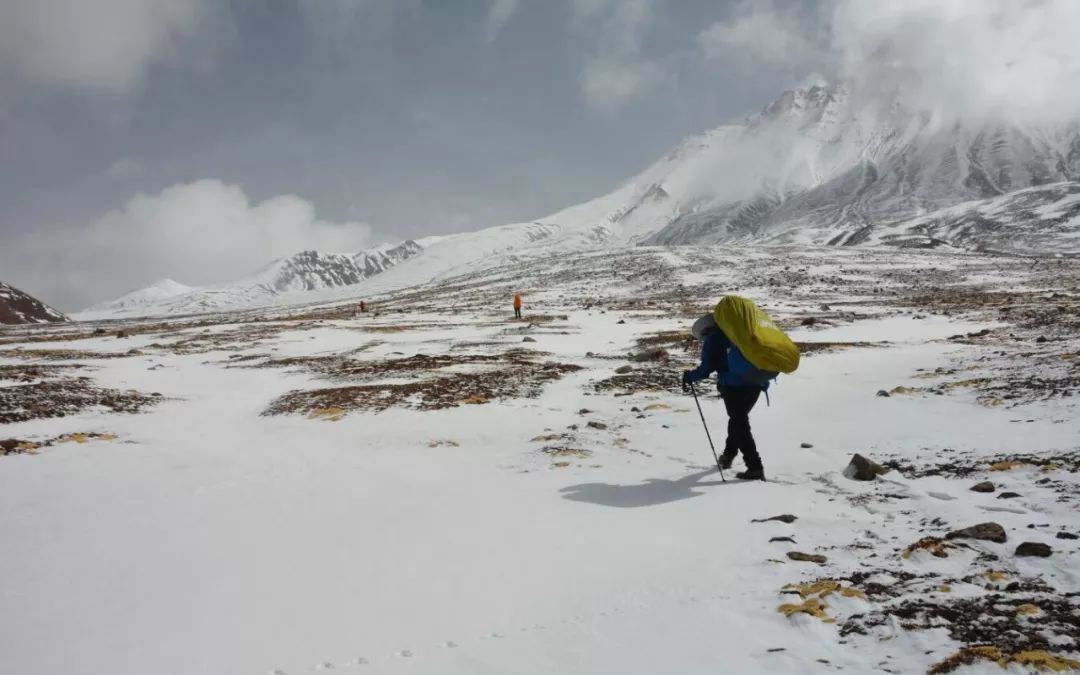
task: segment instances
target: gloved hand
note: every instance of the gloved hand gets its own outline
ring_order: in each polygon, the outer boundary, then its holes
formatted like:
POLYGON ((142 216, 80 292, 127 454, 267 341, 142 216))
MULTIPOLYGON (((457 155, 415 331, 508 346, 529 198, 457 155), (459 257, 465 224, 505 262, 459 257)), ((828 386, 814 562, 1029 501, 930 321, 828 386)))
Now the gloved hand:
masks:
POLYGON ((682 389, 684 393, 689 393, 691 389, 690 371, 683 371, 681 381, 682 385, 682 389))

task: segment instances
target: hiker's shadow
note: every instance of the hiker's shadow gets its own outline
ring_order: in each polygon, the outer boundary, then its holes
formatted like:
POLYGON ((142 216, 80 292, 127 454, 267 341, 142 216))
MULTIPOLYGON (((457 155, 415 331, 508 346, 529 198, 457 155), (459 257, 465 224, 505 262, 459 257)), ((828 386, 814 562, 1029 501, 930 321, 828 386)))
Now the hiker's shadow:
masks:
POLYGON ((564 499, 612 507, 627 508, 646 507, 683 500, 704 494, 694 488, 723 485, 722 481, 705 481, 701 480, 715 472, 716 468, 710 468, 676 480, 658 479, 648 479, 639 484, 624 485, 601 483, 587 483, 565 487, 560 490, 564 499))

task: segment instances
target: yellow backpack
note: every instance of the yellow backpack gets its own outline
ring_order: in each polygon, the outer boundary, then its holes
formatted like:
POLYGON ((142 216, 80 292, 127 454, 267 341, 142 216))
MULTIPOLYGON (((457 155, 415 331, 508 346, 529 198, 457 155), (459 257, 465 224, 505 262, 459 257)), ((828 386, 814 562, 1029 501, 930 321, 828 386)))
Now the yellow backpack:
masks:
POLYGON ((751 364, 760 370, 782 373, 792 373, 798 368, 800 357, 799 349, 782 330, 778 328, 768 315, 750 300, 737 296, 725 296, 715 307, 713 317, 717 325, 751 364))

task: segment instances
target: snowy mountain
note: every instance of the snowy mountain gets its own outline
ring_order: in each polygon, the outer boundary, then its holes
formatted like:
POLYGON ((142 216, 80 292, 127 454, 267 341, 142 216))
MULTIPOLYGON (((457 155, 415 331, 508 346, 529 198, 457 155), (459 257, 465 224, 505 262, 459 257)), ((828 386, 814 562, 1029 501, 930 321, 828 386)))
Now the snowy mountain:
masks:
POLYGON ((381 273, 423 250, 419 244, 410 240, 394 245, 386 245, 352 254, 329 254, 311 250, 275 260, 251 277, 233 283, 207 287, 191 287, 166 279, 112 301, 93 306, 78 314, 78 318, 83 319, 161 314, 184 314, 253 307, 302 300, 297 296, 306 292, 352 286, 381 273))
POLYGON ((922 245, 952 244, 969 248, 993 248, 1023 252, 1077 252, 1078 208, 1067 197, 1080 189, 1080 121, 1060 127, 1024 127, 992 121, 953 121, 900 106, 856 105, 844 86, 816 86, 786 93, 746 123, 718 127, 688 141, 614 193, 589 204, 556 214, 541 222, 571 222, 584 215, 611 229, 613 241, 660 245, 760 241, 844 244, 917 242, 928 221, 934 221, 933 234, 922 237, 922 245), (988 200, 984 206, 953 210, 955 206, 988 200), (1050 190, 1029 190, 1054 185, 1050 190))
POLYGON ((69 321, 66 316, 29 295, 7 284, 0 282, 0 324, 23 324, 58 322, 69 321))
POLYGON ((743 123, 723 125, 686 140, 673 151, 611 193, 530 222, 497 226, 474 232, 432 237, 353 255, 337 255, 308 251, 273 262, 252 278, 237 283, 133 301, 128 297, 86 310, 81 318, 152 313, 188 313, 344 297, 349 294, 385 292, 473 271, 511 265, 520 258, 630 245, 793 243, 841 245, 953 246, 967 249, 1011 252, 1080 254, 1080 121, 1056 127, 1021 126, 993 120, 953 120, 893 103, 859 102, 843 85, 817 86, 787 92, 743 123))

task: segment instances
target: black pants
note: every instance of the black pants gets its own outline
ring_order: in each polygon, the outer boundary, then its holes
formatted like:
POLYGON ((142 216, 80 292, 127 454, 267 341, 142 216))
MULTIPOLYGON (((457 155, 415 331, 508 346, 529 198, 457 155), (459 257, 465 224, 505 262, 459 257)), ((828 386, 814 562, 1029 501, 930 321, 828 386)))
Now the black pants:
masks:
POLYGON ((728 416, 728 433, 726 441, 724 455, 733 456, 741 450, 746 467, 751 470, 762 470, 762 464, 750 427, 749 414, 759 398, 762 390, 754 385, 753 387, 722 387, 720 391, 728 416))
POLYGON ((522 308, 515 308, 514 310, 516 319, 520 319, 522 318, 521 309, 522 308))

